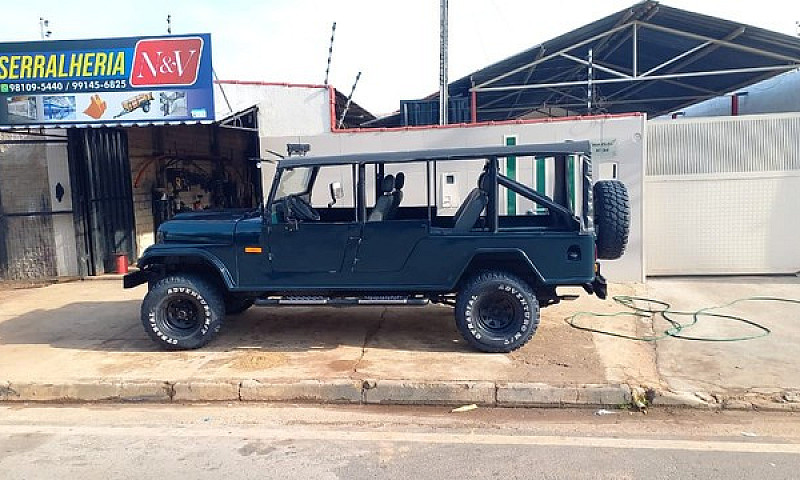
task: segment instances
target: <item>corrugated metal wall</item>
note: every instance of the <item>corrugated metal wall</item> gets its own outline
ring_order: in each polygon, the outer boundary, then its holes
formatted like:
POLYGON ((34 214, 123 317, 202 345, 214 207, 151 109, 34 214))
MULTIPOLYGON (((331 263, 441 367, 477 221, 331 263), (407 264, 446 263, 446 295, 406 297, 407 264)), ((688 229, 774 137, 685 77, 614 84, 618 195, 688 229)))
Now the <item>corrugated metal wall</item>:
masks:
POLYGON ((651 122, 648 127, 648 149, 645 185, 645 224, 646 268, 648 275, 720 274, 764 274, 800 272, 800 249, 796 247, 800 229, 800 114, 778 114, 740 117, 721 117, 651 122))

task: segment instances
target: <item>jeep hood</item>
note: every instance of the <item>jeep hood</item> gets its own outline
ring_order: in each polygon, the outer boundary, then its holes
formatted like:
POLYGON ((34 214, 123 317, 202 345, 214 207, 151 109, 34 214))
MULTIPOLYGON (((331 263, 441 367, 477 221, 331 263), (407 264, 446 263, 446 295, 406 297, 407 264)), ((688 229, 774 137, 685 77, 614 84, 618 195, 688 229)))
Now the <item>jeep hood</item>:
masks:
POLYGON ((171 244, 189 244, 193 245, 202 244, 227 245, 233 244, 235 229, 238 222, 246 217, 246 211, 208 211, 181 213, 161 225, 158 230, 158 243, 171 244))

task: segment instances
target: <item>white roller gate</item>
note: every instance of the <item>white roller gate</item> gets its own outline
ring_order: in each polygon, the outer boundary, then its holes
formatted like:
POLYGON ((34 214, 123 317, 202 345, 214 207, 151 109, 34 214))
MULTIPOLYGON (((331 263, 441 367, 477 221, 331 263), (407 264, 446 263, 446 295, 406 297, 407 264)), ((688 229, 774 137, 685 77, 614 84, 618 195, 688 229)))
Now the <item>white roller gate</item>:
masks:
POLYGON ((770 115, 653 121, 648 125, 648 150, 645 183, 645 223, 646 269, 648 275, 727 274, 761 274, 794 273, 800 269, 800 114, 775 114, 770 115))

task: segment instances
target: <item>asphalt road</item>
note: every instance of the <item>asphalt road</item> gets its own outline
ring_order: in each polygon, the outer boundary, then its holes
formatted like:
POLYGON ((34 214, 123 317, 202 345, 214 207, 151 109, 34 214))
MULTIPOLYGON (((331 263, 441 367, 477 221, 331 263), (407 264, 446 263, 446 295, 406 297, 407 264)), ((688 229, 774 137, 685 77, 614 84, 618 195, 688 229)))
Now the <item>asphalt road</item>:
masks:
POLYGON ((323 479, 402 478, 429 479, 499 478, 586 479, 794 479, 800 469, 800 417, 784 414, 688 412, 658 412, 647 415, 623 412, 597 416, 593 411, 481 409, 457 414, 443 408, 316 407, 224 404, 208 406, 122 406, 44 407, 0 406, 0 479, 134 479, 155 478, 230 479, 240 478, 323 479))

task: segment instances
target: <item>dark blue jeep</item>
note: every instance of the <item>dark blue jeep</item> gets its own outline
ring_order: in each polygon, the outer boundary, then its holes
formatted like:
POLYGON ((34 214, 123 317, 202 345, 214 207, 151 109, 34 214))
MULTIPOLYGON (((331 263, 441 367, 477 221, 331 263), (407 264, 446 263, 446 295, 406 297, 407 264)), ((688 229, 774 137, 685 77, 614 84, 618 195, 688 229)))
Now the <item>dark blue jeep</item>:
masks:
POLYGON ((522 346, 536 333, 540 308, 560 301, 557 286, 581 286, 589 293, 605 298, 607 289, 596 259, 620 258, 628 241, 629 209, 626 187, 616 180, 593 183, 589 141, 552 144, 430 150, 332 156, 296 156, 280 160, 264 209, 250 212, 207 212, 180 215, 158 228, 157 243, 146 250, 138 263, 139 271, 125 276, 126 289, 147 282, 150 288, 142 304, 141 319, 152 340, 169 349, 191 349, 206 345, 221 328, 224 316, 238 314, 252 306, 320 305, 337 306, 378 305, 424 305, 430 302, 454 306, 457 327, 472 347, 489 352, 509 352, 522 346), (523 157, 530 158, 531 169, 517 168, 523 157), (545 171, 552 182, 542 184, 545 171))

